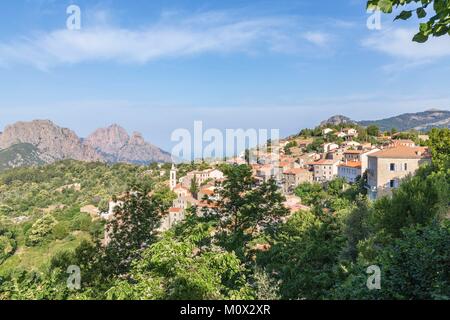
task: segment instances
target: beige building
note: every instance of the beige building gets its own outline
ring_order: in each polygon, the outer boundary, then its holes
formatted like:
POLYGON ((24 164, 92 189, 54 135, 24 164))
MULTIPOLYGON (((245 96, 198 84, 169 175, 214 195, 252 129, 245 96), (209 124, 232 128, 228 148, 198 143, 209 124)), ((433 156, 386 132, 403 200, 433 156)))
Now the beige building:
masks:
POLYGON ((319 182, 324 182, 333 180, 338 174, 338 164, 341 162, 338 160, 320 160, 309 164, 313 167, 313 175, 314 181, 319 182))
POLYGON ((159 228, 158 229, 159 232, 163 232, 168 230, 170 229, 176 224, 184 220, 185 218, 185 213, 184 209, 172 207, 168 211, 168 212, 163 215, 161 219, 161 224, 159 228))
POLYGON ((313 180, 313 173, 310 171, 306 169, 302 168, 292 168, 294 169, 290 169, 283 172, 283 190, 285 194, 289 194, 293 192, 296 187, 302 183, 307 182, 312 182, 313 180))
POLYGON ((385 195, 391 194, 392 190, 399 187, 402 179, 411 174, 414 174, 421 164, 432 161, 425 147, 413 147, 399 146, 382 150, 368 155, 367 186, 369 199, 376 199, 385 195))
POLYGON ((344 153, 344 161, 361 161, 361 156, 364 152, 365 151, 359 150, 346 150, 344 153))
POLYGON ((380 149, 376 148, 369 150, 348 150, 344 152, 344 157, 343 161, 348 162, 356 161, 361 163, 361 176, 367 170, 368 164, 368 156, 373 153, 380 151, 380 149))
POLYGON ((216 169, 207 169, 209 170, 197 171, 189 172, 188 174, 180 179, 181 185, 186 188, 190 188, 191 186, 191 181, 195 178, 196 181, 199 186, 209 181, 213 181, 223 179, 224 175, 220 170, 216 169))
POLYGON ((415 142, 409 139, 395 139, 397 140, 392 140, 390 144, 390 147, 408 147, 412 148, 417 146, 416 145, 415 142))

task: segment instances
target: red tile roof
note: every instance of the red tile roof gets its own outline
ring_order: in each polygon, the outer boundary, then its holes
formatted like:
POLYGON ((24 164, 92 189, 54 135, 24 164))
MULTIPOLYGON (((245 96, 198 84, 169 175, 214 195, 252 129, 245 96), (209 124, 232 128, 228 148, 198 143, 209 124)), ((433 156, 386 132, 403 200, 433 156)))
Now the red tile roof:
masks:
POLYGON ((294 168, 292 169, 291 169, 284 171, 284 174, 295 174, 293 175, 300 174, 310 172, 306 169, 300 168, 294 168))
POLYGON ((339 167, 344 167, 357 168, 361 168, 361 162, 357 161, 350 161, 346 163, 344 163, 339 165, 339 167))
POLYGON ((429 158, 430 157, 427 151, 427 148, 423 147, 417 147, 397 146, 399 147, 388 148, 368 155, 369 157, 382 158, 393 158, 410 159, 414 159, 429 158))

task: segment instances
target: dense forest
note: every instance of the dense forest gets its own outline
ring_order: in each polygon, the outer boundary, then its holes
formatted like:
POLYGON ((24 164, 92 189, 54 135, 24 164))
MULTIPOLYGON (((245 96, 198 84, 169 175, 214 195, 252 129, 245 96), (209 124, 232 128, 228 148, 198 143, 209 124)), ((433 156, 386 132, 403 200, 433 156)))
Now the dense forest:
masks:
MULTIPOLYGON (((163 214, 171 204, 173 196, 167 185, 169 165, 136 166, 123 164, 113 165, 67 161, 41 167, 8 170, 0 175, 0 299, 450 299, 450 223, 449 219, 450 179, 450 129, 433 129, 428 143, 432 152, 433 162, 405 180, 392 196, 368 202, 362 182, 349 186, 338 178, 324 186, 307 183, 301 185, 294 191, 310 209, 290 215, 282 204, 284 200, 273 180, 256 185, 249 166, 222 165, 226 178, 217 188, 217 200, 204 199, 212 205, 202 208, 191 207, 185 221, 163 233, 157 232, 163 214), (79 209, 85 206, 94 206, 104 212, 111 197, 126 193, 128 199, 116 212, 117 218, 107 223, 110 240, 106 246, 103 241, 105 222, 79 209), (381 286, 379 290, 369 290, 367 285, 369 266, 378 266, 381 271, 381 286), (80 286, 76 288, 67 285, 71 278, 70 265, 80 269, 80 286)), ((199 165, 181 165, 180 173, 194 169, 199 165)))

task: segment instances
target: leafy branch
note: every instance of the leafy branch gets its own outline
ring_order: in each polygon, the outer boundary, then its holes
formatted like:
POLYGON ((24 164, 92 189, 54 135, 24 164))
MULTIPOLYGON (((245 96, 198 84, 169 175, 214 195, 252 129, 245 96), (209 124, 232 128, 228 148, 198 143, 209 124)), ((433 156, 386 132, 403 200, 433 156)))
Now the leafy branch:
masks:
POLYGON ((413 41, 420 43, 426 42, 429 38, 431 36, 439 37, 445 35, 450 35, 450 0, 369 0, 366 7, 370 10, 379 10, 385 13, 389 14, 393 12, 394 8, 403 7, 412 4, 417 4, 416 8, 409 10, 404 10, 399 14, 398 14, 394 20, 407 20, 416 15, 418 19, 425 19, 429 14, 428 12, 434 11, 434 15, 429 18, 427 22, 420 23, 419 28, 419 32, 413 37, 413 41), (432 10, 425 10, 432 5, 432 10))

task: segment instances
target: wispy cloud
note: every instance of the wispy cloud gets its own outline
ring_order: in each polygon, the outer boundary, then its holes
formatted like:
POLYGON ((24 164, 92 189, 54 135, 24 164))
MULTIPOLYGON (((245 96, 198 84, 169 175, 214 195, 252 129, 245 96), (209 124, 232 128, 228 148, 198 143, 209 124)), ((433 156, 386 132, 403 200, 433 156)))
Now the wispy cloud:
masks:
POLYGON ((363 41, 363 46, 388 55, 392 57, 406 60, 409 65, 413 64, 418 64, 431 61, 438 58, 450 57, 450 42, 448 41, 448 37, 435 38, 431 38, 426 43, 420 44, 412 41, 414 34, 417 33, 417 28, 390 28, 378 33, 374 33, 363 41))
POLYGON ((225 12, 207 12, 200 14, 181 18, 175 13, 170 15, 168 20, 166 13, 152 25, 138 29, 130 29, 102 23, 76 31, 62 29, 49 32, 41 32, 6 43, 0 43, 0 64, 5 66, 17 64, 23 64, 32 65, 41 69, 46 69, 63 64, 75 64, 88 61, 113 61, 123 63, 136 63, 143 64, 160 58, 188 56, 205 53, 239 53, 283 52, 287 53, 297 52, 306 46, 304 39, 312 46, 325 46, 330 38, 327 34, 313 31, 302 30, 293 18, 279 17, 235 18, 225 12))
POLYGON ((304 35, 305 39, 314 44, 320 46, 324 46, 330 43, 330 37, 327 33, 319 32, 306 32, 304 35))

